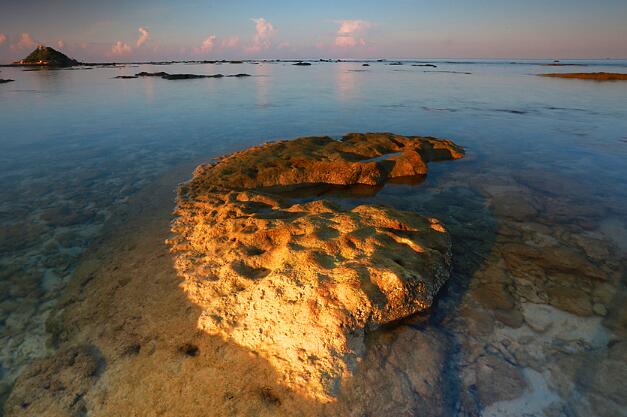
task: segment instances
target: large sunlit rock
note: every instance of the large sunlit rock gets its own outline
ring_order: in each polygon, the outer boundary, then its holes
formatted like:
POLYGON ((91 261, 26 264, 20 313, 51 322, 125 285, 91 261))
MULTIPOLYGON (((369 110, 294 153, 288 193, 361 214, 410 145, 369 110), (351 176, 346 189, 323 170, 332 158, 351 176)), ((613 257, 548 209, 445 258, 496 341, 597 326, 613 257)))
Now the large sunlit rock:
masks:
POLYGON ((392 178, 426 174, 428 161, 461 158, 464 151, 449 141, 387 134, 350 134, 340 141, 325 137, 304 138, 267 144, 224 157, 215 163, 199 166, 191 181, 180 188, 170 244, 188 298, 203 309, 197 327, 208 333, 233 341, 266 359, 289 386, 307 397, 328 402, 335 397, 343 379, 350 377, 365 350, 364 333, 429 308, 436 293, 449 277, 451 254, 450 238, 443 225, 436 219, 380 206, 363 205, 347 210, 323 200, 296 202, 287 198, 276 187, 308 184, 379 185, 392 178))

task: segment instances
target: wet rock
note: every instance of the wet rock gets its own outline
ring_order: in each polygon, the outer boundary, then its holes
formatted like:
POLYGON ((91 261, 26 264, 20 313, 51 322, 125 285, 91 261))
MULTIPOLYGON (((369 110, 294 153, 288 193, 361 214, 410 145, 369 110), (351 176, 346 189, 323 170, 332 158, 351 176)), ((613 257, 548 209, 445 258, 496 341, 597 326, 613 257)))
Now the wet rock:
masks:
MULTIPOLYGON (((529 368, 524 368, 521 372, 526 381, 526 388, 519 397, 513 399, 497 401, 491 404, 483 409, 481 415, 485 417, 501 417, 542 416, 549 417, 554 415, 562 417, 570 414, 565 413, 559 401, 560 399, 549 385, 544 374, 529 368)), ((500 383, 495 380, 495 384, 500 383)))
POLYGON ((563 398, 569 398, 568 408, 574 415, 615 416, 624 416, 624 411, 627 404, 624 393, 624 380, 627 376, 627 358, 625 352, 625 341, 612 344, 609 348, 575 354, 558 354, 555 365, 550 367, 555 383, 563 398))
POLYGON ((348 416, 405 416, 419 415, 425 417, 440 417, 447 414, 447 401, 451 401, 446 395, 445 387, 446 354, 448 347, 444 339, 435 332, 427 330, 419 331, 405 327, 381 334, 374 341, 370 341, 368 353, 358 368, 353 379, 340 392, 337 403, 330 409, 329 415, 348 416))
POLYGON ((510 310, 495 310, 494 315, 495 319, 507 326, 513 328, 518 328, 522 326, 524 322, 524 316, 520 311, 516 309, 510 310))
POLYGON ((513 175, 518 182, 536 190, 553 195, 560 195, 570 190, 577 190, 579 185, 577 182, 559 175, 553 172, 535 169, 533 170, 521 170, 513 175))
POLYGON ((584 351, 593 348, 606 347, 610 337, 608 330, 601 324, 602 319, 598 317, 581 317, 558 309, 549 305, 528 303, 523 303, 522 310, 526 323, 535 333, 526 333, 524 328, 510 331, 518 333, 517 339, 522 335, 533 337, 527 342, 535 341, 535 346, 533 354, 539 357, 554 352, 558 349, 570 353, 584 351))
POLYGON ((476 378, 476 386, 480 402, 485 407, 497 402, 511 400, 515 399, 522 395, 527 386, 526 381, 520 370, 509 363, 498 357, 493 355, 490 355, 479 358, 475 366, 476 378))
POLYGON ((12 82, 15 80, 9 79, 0 79, 0 84, 3 84, 12 82))
POLYGON ((607 312, 607 308, 604 305, 599 303, 595 303, 592 308, 593 312, 596 314, 600 316, 606 316, 608 311, 607 312))
POLYGON ((551 287, 547 289, 550 304, 559 309, 581 316, 589 316, 593 314, 592 306, 589 295, 580 289, 564 287, 551 287))
POLYGON ((377 185, 397 176, 426 174, 426 163, 432 161, 462 158, 464 151, 450 141, 419 137, 406 137, 387 133, 379 134, 361 134, 355 133, 347 135, 339 141, 326 137, 316 137, 302 138, 291 141, 282 141, 258 146, 223 157, 215 164, 201 165, 196 169, 193 180, 185 191, 193 198, 196 194, 201 193, 211 186, 219 186, 236 189, 312 184, 352 185, 356 184, 377 185), (407 162, 415 162, 413 169, 409 170, 407 162))
POLYGON ((63 227, 87 223, 91 221, 96 213, 92 210, 88 210, 67 206, 62 206, 58 207, 54 207, 42 210, 41 219, 53 227, 63 227))
POLYGON ((304 138, 268 144, 229 155, 212 164, 198 167, 192 180, 179 190, 175 220, 172 227, 175 237, 169 241, 188 298, 203 309, 197 325, 208 334, 219 335, 259 354, 268 360, 291 387, 306 396, 326 402, 336 396, 341 381, 349 379, 365 350, 364 333, 428 308, 438 290, 449 276, 451 243, 445 228, 435 219, 379 206, 361 205, 348 211, 323 200, 295 204, 281 194, 275 187, 308 184, 381 184, 389 178, 426 172, 426 162, 439 159, 453 159, 463 156, 463 151, 449 141, 384 134, 351 134, 338 141, 325 137, 304 138))
POLYGON ((589 262, 583 254, 569 248, 561 246, 556 246, 537 248, 521 244, 508 244, 503 246, 503 255, 509 268, 513 274, 530 279, 545 279, 545 272, 568 272, 581 274, 593 279, 606 280, 607 276, 602 270, 589 262))
POLYGON ((482 184, 482 189, 491 196, 491 205, 496 215, 502 218, 510 218, 519 221, 527 221, 535 216, 538 212, 537 208, 538 204, 531 195, 526 187, 506 185, 482 184))
POLYGON ((586 254, 589 258, 598 261, 604 261, 609 259, 610 253, 610 248, 608 244, 604 241, 600 239, 590 237, 580 234, 576 234, 571 237, 576 243, 586 254))
POLYGON ((472 294, 480 303, 489 308, 495 310, 510 310, 515 306, 513 297, 509 292, 506 286, 502 283, 487 283, 485 284, 480 284, 472 289, 472 294))
POLYGON ((482 336, 486 336, 492 333, 494 329, 494 317, 487 311, 480 308, 474 308, 466 304, 460 308, 459 313, 460 317, 462 320, 467 333, 473 335, 482 336))
POLYGON ((65 416, 77 416, 86 414, 85 404, 83 398, 98 378, 105 365, 98 350, 92 346, 82 346, 62 351, 45 359, 36 360, 26 367, 17 380, 13 389, 5 405, 5 412, 10 416, 32 416, 36 415, 65 416))
POLYGON ((9 252, 27 248, 39 243, 41 236, 46 230, 45 226, 39 224, 15 223, 14 224, 0 225, 0 252, 9 252))

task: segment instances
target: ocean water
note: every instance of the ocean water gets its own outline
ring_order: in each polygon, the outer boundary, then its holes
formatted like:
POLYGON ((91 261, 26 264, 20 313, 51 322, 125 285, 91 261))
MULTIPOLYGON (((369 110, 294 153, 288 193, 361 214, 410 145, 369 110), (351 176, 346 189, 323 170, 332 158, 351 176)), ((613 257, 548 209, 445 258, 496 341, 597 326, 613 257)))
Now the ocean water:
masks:
MULTIPOLYGON (((471 354, 463 341, 470 337, 477 349, 508 341, 515 366, 526 384, 518 397, 512 398, 478 388, 478 408, 483 415, 515 415, 522 410, 533 415, 620 415, 626 389, 611 387, 613 379, 575 381, 569 390, 555 381, 569 380, 568 372, 546 375, 541 367, 563 363, 569 351, 576 364, 589 366, 591 355, 617 379, 625 375, 625 357, 614 355, 625 340, 625 269, 627 265, 627 83, 537 77, 542 72, 627 72, 627 61, 576 61, 584 66, 547 67, 531 61, 405 61, 403 66, 374 61, 366 68, 359 62, 319 63, 304 68, 287 63, 134 65, 36 71, 2 67, 0 77, 16 80, 0 87, 0 399, 6 399, 22 367, 54 350, 46 324, 89 245, 97 245, 104 227, 129 201, 131 197, 173 169, 266 141, 316 135, 339 137, 348 132, 389 132, 451 139, 466 149, 466 159, 431 165, 428 177, 417 185, 390 184, 366 197, 328 195, 349 204, 372 201, 437 217, 445 222, 454 240, 454 276, 438 301, 430 320, 459 345, 456 356, 471 354), (158 78, 115 79, 142 71, 205 74, 251 73, 252 77, 169 81, 158 78), (488 311, 495 324, 491 331, 472 334, 472 314, 460 313, 460 305, 488 311), (481 284, 493 284, 485 271, 495 265, 507 275, 505 294, 484 293, 481 284), (524 360, 520 352, 530 349, 523 341, 542 333, 543 355, 524 360), (533 266, 543 271, 541 280, 529 278, 533 266), (432 62, 437 68, 411 65, 432 62), (592 382, 608 387, 588 389, 592 382), (534 249, 531 255, 520 246, 534 249)), ((474 372, 461 366, 449 371, 455 374, 457 404, 465 403, 461 373, 474 372)), ((171 199, 159 203, 174 206, 171 199)))

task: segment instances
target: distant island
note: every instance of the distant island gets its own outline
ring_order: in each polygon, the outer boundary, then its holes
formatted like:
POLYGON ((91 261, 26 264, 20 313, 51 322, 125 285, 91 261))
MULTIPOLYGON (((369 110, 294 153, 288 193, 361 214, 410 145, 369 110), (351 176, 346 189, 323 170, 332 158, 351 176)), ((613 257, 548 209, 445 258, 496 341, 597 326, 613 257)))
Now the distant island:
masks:
POLYGON ((47 47, 43 45, 39 45, 36 49, 25 58, 21 60, 14 62, 13 65, 22 66, 38 66, 61 67, 69 67, 79 65, 81 65, 81 63, 50 47, 47 47))

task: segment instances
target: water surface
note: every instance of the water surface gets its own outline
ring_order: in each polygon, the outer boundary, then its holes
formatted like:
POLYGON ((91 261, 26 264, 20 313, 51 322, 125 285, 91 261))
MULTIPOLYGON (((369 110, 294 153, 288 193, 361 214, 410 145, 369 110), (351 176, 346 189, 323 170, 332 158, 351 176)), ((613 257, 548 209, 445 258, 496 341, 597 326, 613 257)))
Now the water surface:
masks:
MULTIPOLYGON (((130 65, 125 67, 38 71, 2 68, 1 77, 16 80, 0 86, 0 354, 1 397, 5 397, 22 366, 52 350, 45 324, 87 247, 98 239, 106 222, 128 203, 129 198, 180 164, 188 164, 266 141, 312 135, 340 136, 348 132, 387 131, 452 139, 467 149, 465 160, 431 165, 426 181, 415 184, 392 184, 351 201, 378 202, 443 219, 453 236, 455 260, 453 281, 444 292, 431 320, 459 345, 460 356, 482 356, 473 350, 504 344, 513 348, 507 357, 527 382, 522 395, 529 413, 613 415, 594 404, 600 398, 620 409, 620 393, 603 395, 586 388, 590 381, 575 381, 570 389, 558 384, 560 372, 542 371, 549 364, 561 370, 565 350, 583 367, 594 353, 601 363, 624 338, 624 275, 627 247, 627 83, 545 78, 534 75, 542 72, 624 71, 627 61, 586 61, 587 67, 547 67, 528 62, 438 60, 436 68, 374 63, 365 68, 359 62, 319 63, 304 68, 285 63, 130 65), (249 73, 253 77, 169 81, 158 78, 114 79, 142 71, 207 74, 249 73), (493 285, 490 273, 495 267, 505 275, 506 302, 492 304, 480 284, 493 285), (520 339, 533 337, 546 350, 541 357, 521 358, 520 339), (595 329, 601 339, 586 333, 569 341, 559 323, 595 329), (473 333, 471 323, 480 311, 490 313, 490 331, 473 333), (543 314, 554 318, 553 330, 536 331, 535 321, 543 314), (536 265, 543 275, 534 279, 526 265, 536 265), (555 260, 566 253, 570 256, 563 266, 555 260), (520 246, 534 249, 530 255, 520 246)), ((516 415, 523 401, 479 389, 473 398, 484 415, 516 415)), ((451 370, 458 404, 464 402, 461 374, 475 372, 461 365, 451 370)), ((171 199, 159 203, 173 207, 171 199)))

